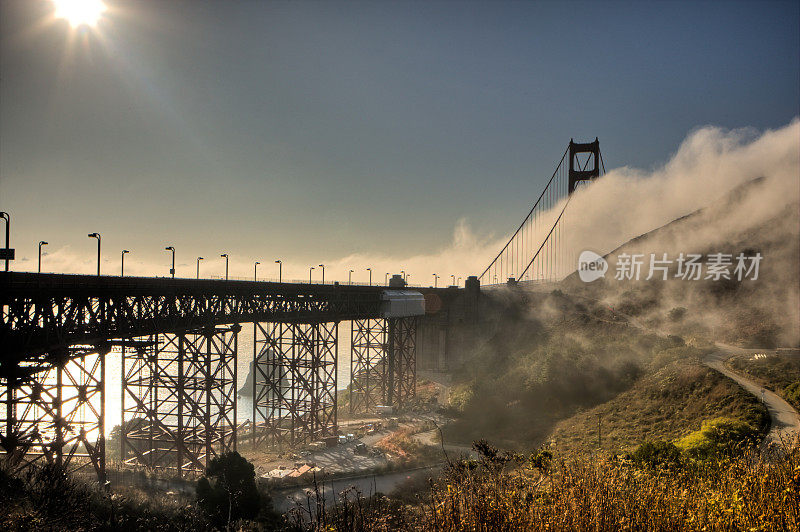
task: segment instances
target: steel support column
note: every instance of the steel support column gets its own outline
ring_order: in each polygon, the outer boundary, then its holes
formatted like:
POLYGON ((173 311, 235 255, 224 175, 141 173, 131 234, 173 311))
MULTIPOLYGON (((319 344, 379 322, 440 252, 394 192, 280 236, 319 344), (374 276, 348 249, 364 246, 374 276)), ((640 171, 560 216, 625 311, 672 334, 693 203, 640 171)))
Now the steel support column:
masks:
POLYGON ((123 388, 122 405, 123 415, 121 459, 126 463, 142 465, 155 470, 171 470, 182 476, 203 471, 213 457, 236 448, 236 354, 239 325, 228 327, 210 327, 179 334, 166 334, 136 339, 123 347, 123 388))
POLYGON ((336 391, 338 331, 338 324, 334 322, 324 323, 277 323, 257 324, 253 390, 254 408, 253 440, 256 445, 262 442, 274 447, 282 448, 306 443, 336 434, 337 428, 336 391))
POLYGON ((387 321, 383 319, 352 320, 351 335, 351 368, 349 414, 370 413, 375 412, 375 407, 380 404, 386 404, 387 378, 388 373, 386 352, 387 348, 387 321))
POLYGON ((75 346, 50 353, 47 358, 23 362, 10 371, 4 371, 0 379, 0 397, 4 406, 0 420, 0 453, 11 468, 20 469, 32 463, 46 462, 61 465, 71 472, 92 466, 101 482, 105 480, 105 414, 104 410, 105 356, 108 350, 89 346, 75 346))
POLYGON ((352 327, 350 409, 350 413, 373 413, 377 405, 382 404, 402 408, 416 395, 416 350, 417 318, 413 317, 400 318, 355 320, 352 327))
POLYGON ((394 386, 393 403, 402 409, 416 394, 416 347, 417 317, 407 317, 390 320, 395 322, 390 336, 390 342, 393 347, 394 357, 394 386))
POLYGON ((417 317, 406 317, 404 318, 389 318, 388 323, 389 366, 390 370, 389 383, 387 394, 387 404, 402 408, 416 395, 416 347, 417 317))

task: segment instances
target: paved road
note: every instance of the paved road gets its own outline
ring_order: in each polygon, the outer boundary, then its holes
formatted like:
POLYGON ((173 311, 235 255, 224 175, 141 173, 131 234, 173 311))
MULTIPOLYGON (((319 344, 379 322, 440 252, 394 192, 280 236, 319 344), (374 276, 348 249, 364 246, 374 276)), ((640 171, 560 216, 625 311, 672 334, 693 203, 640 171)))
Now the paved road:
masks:
MULTIPOLYGON (((736 382, 746 390, 764 402, 771 419, 771 428, 764 441, 766 445, 783 442, 790 442, 800 434, 800 416, 796 410, 778 395, 745 376, 735 372, 724 366, 724 361, 732 355, 763 353, 771 351, 762 349, 747 349, 716 342, 718 350, 705 358, 704 363, 711 368, 721 373, 736 382)), ((606 305, 609 310, 627 320, 629 324, 638 328, 666 338, 667 334, 643 325, 631 316, 621 313, 606 305)), ((583 298, 588 299, 605 304, 600 300, 589 298, 583 298)))
MULTIPOLYGON (((435 476, 440 468, 439 464, 409 470, 385 473, 378 475, 367 475, 344 479, 330 480, 320 480, 320 490, 325 499, 326 505, 332 505, 334 501, 340 499, 343 492, 347 491, 349 497, 353 497, 357 494, 367 497, 379 492, 389 494, 404 483, 414 478, 435 476)), ((313 508, 315 499, 311 488, 307 486, 278 490, 273 493, 273 502, 275 509, 282 513, 286 512, 298 506, 307 507, 309 498, 311 498, 313 508)))
POLYGON ((771 420, 771 428, 765 439, 766 444, 772 443, 789 442, 800 433, 800 416, 796 410, 778 395, 746 377, 725 367, 724 361, 732 355, 763 353, 768 352, 762 349, 747 349, 716 343, 719 350, 707 356, 704 361, 706 365, 728 377, 736 382, 745 389, 763 401, 768 410, 771 420))

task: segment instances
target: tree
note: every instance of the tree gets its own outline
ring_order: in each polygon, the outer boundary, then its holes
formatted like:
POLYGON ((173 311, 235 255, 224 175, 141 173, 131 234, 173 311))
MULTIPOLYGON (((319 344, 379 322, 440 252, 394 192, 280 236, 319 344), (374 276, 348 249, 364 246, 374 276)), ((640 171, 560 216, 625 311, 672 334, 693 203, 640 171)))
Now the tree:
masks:
POLYGON ((218 526, 224 526, 239 519, 253 519, 258 515, 260 506, 260 496, 255 481, 254 466, 235 451, 226 453, 211 460, 205 475, 198 480, 196 490, 198 505, 218 526))

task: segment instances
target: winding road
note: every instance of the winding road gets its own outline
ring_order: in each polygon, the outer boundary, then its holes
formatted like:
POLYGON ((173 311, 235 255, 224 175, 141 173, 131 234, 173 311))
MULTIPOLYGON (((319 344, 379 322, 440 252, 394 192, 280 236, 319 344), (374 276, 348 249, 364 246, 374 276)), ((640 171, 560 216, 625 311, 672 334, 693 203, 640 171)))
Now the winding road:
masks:
POLYGON ((709 367, 721 373, 739 384, 743 388, 763 401, 769 413, 771 422, 770 430, 765 439, 765 444, 779 444, 783 442, 789 443, 800 434, 800 416, 794 408, 778 395, 745 376, 731 370, 724 365, 724 361, 732 355, 763 353, 768 352, 762 349, 746 349, 728 345, 715 343, 719 350, 710 354, 704 359, 704 363, 709 367))
MULTIPOLYGON (((770 417, 770 430, 764 440, 764 448, 768 448, 772 445, 779 445, 783 442, 788 444, 800 435, 800 416, 794 408, 778 395, 745 376, 735 372, 725 366, 723 361, 734 355, 764 353, 771 352, 777 354, 777 350, 753 349, 747 349, 716 342, 714 343, 718 350, 706 356, 703 361, 704 364, 731 379, 763 402, 767 409, 770 417)), ((631 325, 639 329, 664 337, 668 336, 664 332, 647 327, 640 323, 633 317, 617 311, 599 299, 583 297, 585 299, 600 303, 613 313, 622 317, 631 325)))

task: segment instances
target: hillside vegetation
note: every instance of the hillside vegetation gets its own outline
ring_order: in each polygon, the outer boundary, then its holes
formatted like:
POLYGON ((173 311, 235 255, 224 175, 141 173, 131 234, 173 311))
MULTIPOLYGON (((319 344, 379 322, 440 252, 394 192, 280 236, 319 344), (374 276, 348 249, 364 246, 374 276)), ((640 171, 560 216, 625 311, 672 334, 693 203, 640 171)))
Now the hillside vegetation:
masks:
POLYGON ((681 337, 664 338, 632 327, 604 306, 584 299, 576 299, 558 291, 548 294, 537 294, 518 290, 495 296, 505 298, 504 316, 511 316, 497 324, 494 334, 477 346, 469 363, 455 376, 450 401, 457 420, 445 430, 446 441, 468 443, 483 437, 506 448, 533 449, 544 441, 559 421, 607 402, 630 389, 642 378, 678 360, 697 361, 703 349, 687 345, 681 337))
POLYGON ((598 449, 598 428, 602 448, 612 452, 631 451, 643 441, 678 441, 693 431, 701 429, 702 423, 721 418, 742 421, 756 436, 763 436, 769 428, 768 412, 758 400, 729 379, 709 368, 691 360, 675 361, 643 377, 628 390, 606 403, 582 412, 558 423, 549 441, 558 450, 587 451, 598 449))

